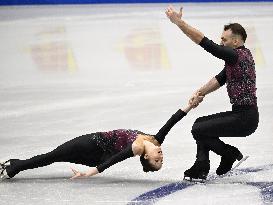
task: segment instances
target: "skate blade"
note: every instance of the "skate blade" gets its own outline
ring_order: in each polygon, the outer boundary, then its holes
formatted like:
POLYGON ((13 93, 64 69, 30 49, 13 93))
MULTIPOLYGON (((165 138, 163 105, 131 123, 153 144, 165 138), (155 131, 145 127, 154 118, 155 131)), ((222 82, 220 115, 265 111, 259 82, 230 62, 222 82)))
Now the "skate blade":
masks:
POLYGON ((248 156, 246 156, 242 158, 230 171, 232 171, 238 167, 246 160, 250 157, 248 156))
POLYGON ((195 183, 203 183, 207 180, 205 179, 198 179, 186 176, 184 176, 183 180, 188 182, 195 183))

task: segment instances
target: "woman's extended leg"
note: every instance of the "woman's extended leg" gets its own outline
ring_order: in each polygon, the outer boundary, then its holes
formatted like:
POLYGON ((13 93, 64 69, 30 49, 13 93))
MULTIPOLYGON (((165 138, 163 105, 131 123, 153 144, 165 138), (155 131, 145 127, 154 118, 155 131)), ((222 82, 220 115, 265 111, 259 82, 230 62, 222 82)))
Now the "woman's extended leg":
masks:
POLYGON ((84 135, 73 139, 59 146, 52 151, 45 154, 38 155, 26 160, 12 159, 10 161, 10 166, 7 166, 6 169, 7 173, 10 178, 14 177, 15 175, 24 170, 36 168, 46 166, 51 164, 55 162, 68 162, 86 165, 89 166, 95 166, 98 164, 103 153, 103 150, 97 146, 96 142, 92 138, 93 133, 92 134, 84 135))

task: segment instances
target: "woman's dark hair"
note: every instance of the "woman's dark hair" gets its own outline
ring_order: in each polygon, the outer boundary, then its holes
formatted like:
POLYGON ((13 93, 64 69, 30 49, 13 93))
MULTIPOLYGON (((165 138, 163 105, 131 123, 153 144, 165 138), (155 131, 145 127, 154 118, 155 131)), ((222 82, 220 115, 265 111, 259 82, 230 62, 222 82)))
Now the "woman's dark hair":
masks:
POLYGON ((241 36, 243 41, 245 42, 247 37, 247 34, 245 30, 242 25, 241 25, 238 23, 231 23, 229 24, 224 26, 224 31, 226 31, 230 29, 231 30, 233 34, 241 36))
POLYGON ((140 157, 140 161, 143 167, 143 171, 146 172, 152 171, 150 172, 158 171, 158 169, 157 169, 150 164, 148 159, 146 159, 145 160, 144 155, 143 153, 140 157))

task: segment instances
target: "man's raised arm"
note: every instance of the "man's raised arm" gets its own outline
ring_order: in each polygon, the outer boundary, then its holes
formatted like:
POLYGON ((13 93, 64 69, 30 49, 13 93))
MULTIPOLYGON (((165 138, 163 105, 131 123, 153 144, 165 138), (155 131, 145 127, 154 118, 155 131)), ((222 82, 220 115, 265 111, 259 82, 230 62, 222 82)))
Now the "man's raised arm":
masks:
POLYGON ((165 13, 172 23, 176 24, 183 32, 186 35, 194 42, 199 45, 203 38, 204 38, 204 34, 198 30, 194 28, 188 24, 183 20, 181 19, 182 17, 182 6, 180 9, 180 13, 176 12, 172 6, 169 6, 166 11, 165 13))

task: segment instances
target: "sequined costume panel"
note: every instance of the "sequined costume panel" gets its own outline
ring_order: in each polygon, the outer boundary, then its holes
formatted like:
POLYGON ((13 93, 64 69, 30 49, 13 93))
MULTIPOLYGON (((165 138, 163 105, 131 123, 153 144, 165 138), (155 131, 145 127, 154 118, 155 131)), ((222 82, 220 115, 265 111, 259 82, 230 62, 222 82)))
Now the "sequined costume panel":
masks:
POLYGON ((257 105, 256 88, 256 79, 255 64, 250 50, 244 47, 239 47, 241 48, 235 49, 238 55, 238 59, 236 65, 231 65, 225 64, 226 76, 227 90, 230 100, 231 104, 238 105, 257 105))
POLYGON ((116 130, 105 132, 101 132, 95 133, 97 134, 91 137, 96 140, 98 146, 102 148, 104 151, 109 153, 114 154, 124 149, 129 145, 133 143, 136 139, 138 134, 142 133, 136 130, 118 129, 116 130))
POLYGON ((223 70, 215 77, 221 86, 227 83, 227 90, 230 100, 231 104, 235 105, 257 105, 256 88, 256 79, 255 64, 251 53, 249 49, 245 48, 245 46, 241 46, 235 49, 227 46, 219 45, 210 40, 205 36, 201 41, 199 45, 207 51, 216 57, 225 61, 225 66, 223 70))

